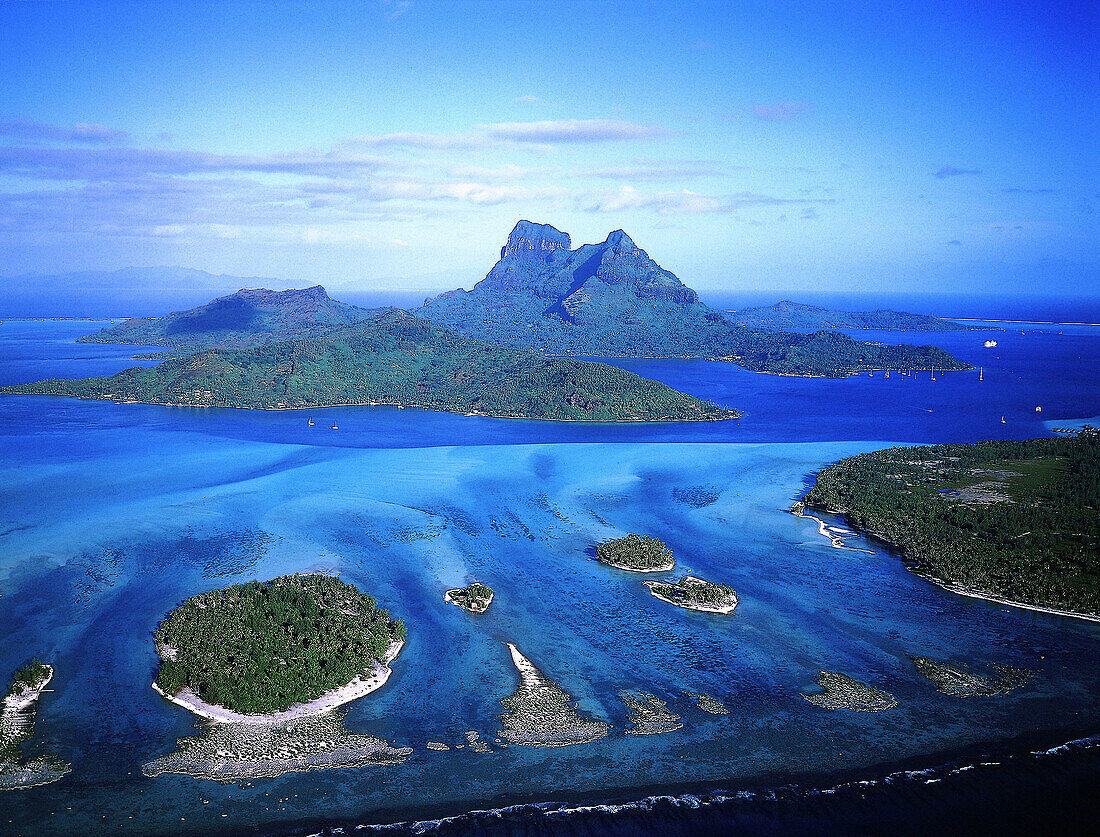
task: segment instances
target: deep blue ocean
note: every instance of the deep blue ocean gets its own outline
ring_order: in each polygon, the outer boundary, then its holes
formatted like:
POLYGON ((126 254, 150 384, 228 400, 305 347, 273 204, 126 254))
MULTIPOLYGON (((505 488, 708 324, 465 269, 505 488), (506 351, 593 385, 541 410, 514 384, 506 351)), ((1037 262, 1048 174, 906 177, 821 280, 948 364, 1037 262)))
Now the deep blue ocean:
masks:
MULTIPOLYGON (((73 771, 54 785, 0 794, 0 834, 312 834, 336 828, 450 834, 924 833, 954 825, 1027 825, 1029 816, 1087 817, 1100 774, 1091 738, 1056 747, 1100 730, 1100 624, 1031 612, 947 593, 911 574, 885 548, 854 538, 863 553, 834 550, 812 522, 786 513, 817 470, 841 457, 894 444, 1038 436, 1071 422, 1100 422, 1100 327, 1015 325, 998 331, 921 334, 852 332, 882 342, 934 342, 983 369, 972 372, 815 379, 773 377, 704 361, 613 361, 617 365, 745 412, 741 420, 708 424, 598 425, 512 421, 390 408, 344 408, 301 413, 182 409, 41 397, 0 396, 0 678, 37 655, 57 669, 27 752, 59 754, 73 771), (184 598, 238 581, 310 570, 329 570, 370 592, 409 627, 409 640, 386 687, 350 705, 344 725, 414 749, 404 764, 304 773, 227 785, 178 775, 142 776, 141 767, 197 731, 192 718, 151 691, 157 660, 150 635, 159 620, 184 598), (426 741, 461 743, 469 730, 494 743, 506 699, 519 684, 505 642, 514 644, 587 712, 613 725, 608 737, 574 747, 428 751, 426 741), (593 543, 629 531, 654 533, 673 547, 680 571, 731 584, 741 599, 734 616, 722 617, 676 609, 650 596, 636 577, 599 565, 588 556, 593 543), (914 669, 914 654, 980 667, 993 663, 1029 669, 1035 679, 1007 695, 960 700, 940 693, 914 669), (879 714, 823 710, 801 699, 822 669, 842 672, 896 695, 899 707, 879 714), (662 735, 630 736, 622 689, 657 695, 683 719, 684 728, 662 735), (442 602, 443 591, 477 578, 497 591, 491 611, 476 618, 442 602), (726 703, 728 716, 703 712, 686 693, 706 693, 726 703)), ((0 382, 105 374, 125 367, 141 348, 75 344, 74 339, 104 323, 8 321, 0 324, 0 382)))

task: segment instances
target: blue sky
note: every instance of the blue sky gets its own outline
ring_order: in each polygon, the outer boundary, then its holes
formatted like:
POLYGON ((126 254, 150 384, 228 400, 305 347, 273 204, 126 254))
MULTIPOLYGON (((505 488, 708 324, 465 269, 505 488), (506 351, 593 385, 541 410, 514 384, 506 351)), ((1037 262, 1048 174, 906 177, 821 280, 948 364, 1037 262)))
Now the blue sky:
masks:
POLYGON ((1078 292, 1098 289, 1100 182, 1100 12, 1089 2, 798 3, 436 2, 408 0, 345 2, 0 2, 0 275, 166 264, 339 287, 439 289, 471 284, 486 273, 517 218, 553 223, 584 244, 622 227, 659 262, 699 289, 961 290, 1078 292))

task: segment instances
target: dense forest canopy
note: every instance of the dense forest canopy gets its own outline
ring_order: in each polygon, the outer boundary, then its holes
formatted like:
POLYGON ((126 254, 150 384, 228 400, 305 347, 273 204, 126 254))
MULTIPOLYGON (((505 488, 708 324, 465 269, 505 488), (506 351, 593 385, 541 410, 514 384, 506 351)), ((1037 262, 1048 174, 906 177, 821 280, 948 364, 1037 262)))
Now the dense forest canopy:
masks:
POLYGON ((843 514, 849 524, 895 546, 917 572, 975 591, 1029 604, 1100 615, 1100 436, 1086 432, 1074 437, 894 448, 847 458, 822 471, 803 501, 810 507, 843 514))
POLYGON ((624 569, 643 570, 670 569, 674 564, 672 551, 660 539, 650 536, 632 533, 628 535, 598 544, 596 548, 596 557, 600 562, 624 569))
POLYGON ((156 683, 170 695, 187 686, 206 702, 246 714, 270 714, 313 699, 371 672, 391 644, 406 637, 404 624, 376 605, 375 599, 333 576, 296 574, 264 582, 254 581, 194 596, 169 614, 155 630, 155 638, 162 660, 156 683))
POLYGON ((12 682, 7 694, 11 695, 23 692, 28 688, 33 687, 42 682, 50 675, 51 668, 36 658, 15 672, 12 682))

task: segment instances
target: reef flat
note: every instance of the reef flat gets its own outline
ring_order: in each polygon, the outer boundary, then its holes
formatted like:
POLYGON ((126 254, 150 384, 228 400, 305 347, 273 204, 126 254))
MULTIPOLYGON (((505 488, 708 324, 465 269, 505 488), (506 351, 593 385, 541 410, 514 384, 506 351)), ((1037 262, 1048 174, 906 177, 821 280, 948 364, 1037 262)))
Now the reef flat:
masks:
POLYGON ((842 673, 821 671, 815 681, 824 689, 824 693, 812 694, 800 694, 804 699, 819 707, 832 710, 842 709, 871 712, 892 709, 898 705, 897 699, 891 694, 862 683, 842 673))
POLYGON ((503 728, 498 735, 515 745, 558 747, 586 743, 606 736, 610 728, 607 723, 581 715, 569 695, 555 683, 547 678, 511 643, 507 643, 513 662, 521 677, 520 687, 513 695, 500 701, 509 711, 501 716, 503 728))
POLYGON ((667 702, 649 694, 634 695, 623 691, 620 696, 628 708, 628 716, 631 726, 624 731, 628 734, 638 735, 664 734, 684 727, 680 716, 668 709, 667 702))
POLYGON ((919 673, 932 682, 941 693, 961 698, 984 697, 1005 694, 1025 684, 1034 677, 1034 672, 1024 669, 998 664, 990 664, 991 673, 985 674, 974 671, 962 664, 953 664, 925 657, 913 657, 913 662, 919 673))
POLYGON ((729 710, 722 701, 707 694, 701 693, 690 693, 685 693, 694 700, 698 708, 708 713, 718 715, 729 715, 729 710))
POLYGON ((19 746, 31 737, 34 725, 37 701, 55 673, 52 667, 36 661, 16 673, 11 687, 0 705, 0 790, 23 789, 56 782, 71 771, 71 765, 52 755, 23 760, 19 752, 19 746))
POLYGON ((275 777, 290 773, 324 769, 354 768, 370 765, 398 764, 406 760, 412 749, 408 747, 393 747, 383 740, 372 736, 351 733, 343 726, 343 713, 331 712, 323 715, 298 718, 280 723, 256 724, 210 724, 199 735, 178 739, 175 752, 142 765, 144 776, 153 777, 167 773, 188 775, 197 778, 226 782, 275 777))

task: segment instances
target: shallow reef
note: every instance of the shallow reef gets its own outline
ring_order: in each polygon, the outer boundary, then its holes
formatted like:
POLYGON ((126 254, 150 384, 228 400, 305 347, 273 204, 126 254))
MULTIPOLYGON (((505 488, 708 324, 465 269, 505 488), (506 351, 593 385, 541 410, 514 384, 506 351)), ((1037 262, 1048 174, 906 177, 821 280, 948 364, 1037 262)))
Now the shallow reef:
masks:
POLYGON ((842 673, 821 671, 815 681, 825 690, 821 693, 801 695, 805 700, 819 707, 832 710, 843 709, 868 712, 888 710, 897 707, 898 701, 892 694, 862 683, 842 673))
POLYGON ((628 734, 641 735, 664 734, 684 727, 680 716, 668 709, 667 702, 653 695, 643 693, 636 695, 623 691, 620 696, 628 708, 628 716, 631 726, 624 731, 628 734))
POLYGON ((545 676, 509 642, 509 648, 515 665, 521 676, 521 684, 513 695, 500 701, 509 711, 501 716, 503 728, 499 736, 514 745, 557 747, 586 743, 606 736, 610 728, 607 723, 582 715, 567 693, 545 676))
POLYGON ((1033 671, 994 663, 989 665, 990 673, 979 673, 962 664, 951 663, 926 657, 913 657, 913 662, 919 673, 932 682, 941 693, 961 698, 984 697, 1004 694, 1025 684, 1035 676, 1033 671))
POLYGON ((263 724, 209 724, 197 735, 179 739, 174 752, 143 765, 142 772, 149 777, 172 773, 225 782, 278 776, 293 772, 402 763, 413 750, 408 747, 393 747, 380 738, 348 732, 343 723, 344 713, 335 711, 321 715, 304 717, 281 723, 263 724))

